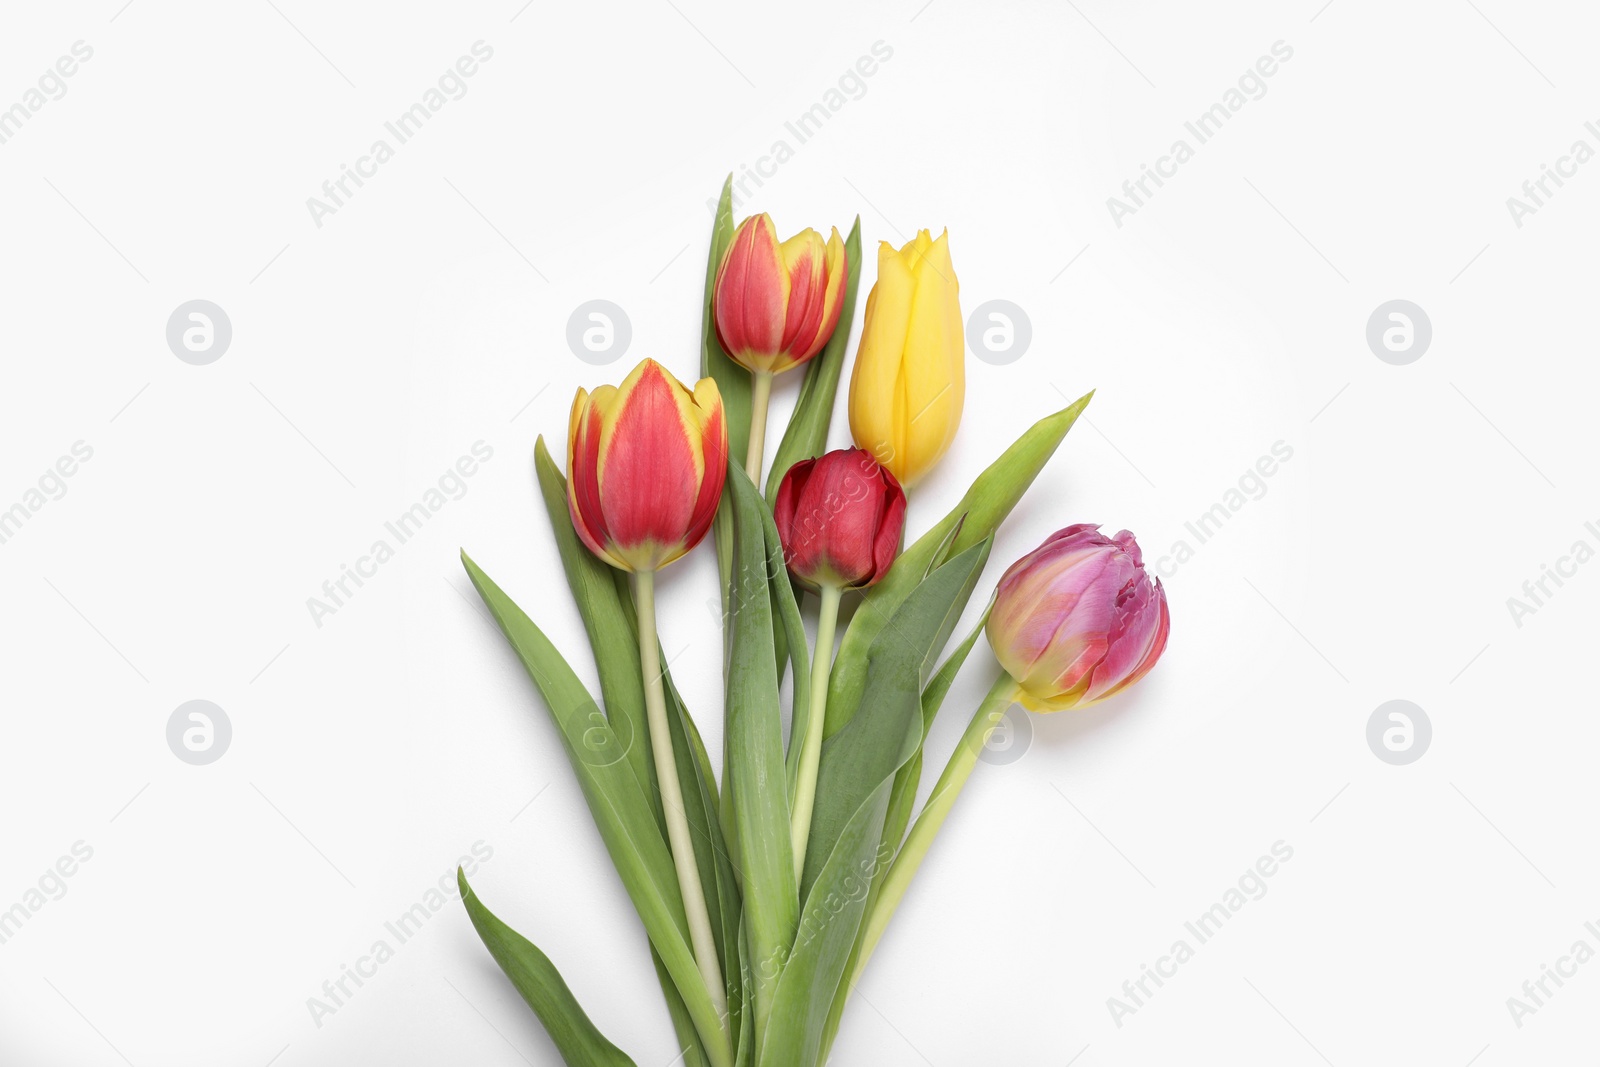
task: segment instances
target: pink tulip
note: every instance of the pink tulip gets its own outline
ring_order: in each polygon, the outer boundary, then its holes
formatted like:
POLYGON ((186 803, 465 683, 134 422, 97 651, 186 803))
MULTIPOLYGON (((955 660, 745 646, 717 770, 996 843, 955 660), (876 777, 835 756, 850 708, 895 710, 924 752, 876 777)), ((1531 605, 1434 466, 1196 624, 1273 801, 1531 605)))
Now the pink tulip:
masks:
POLYGON ((1128 530, 1106 539, 1097 525, 1077 524, 1059 531, 1010 567, 1000 581, 986 632, 997 659, 1021 689, 1020 701, 1033 711, 1056 711, 1087 706, 1118 693, 1147 674, 1164 651, 1171 621, 1162 584, 1146 575, 1138 543, 1128 530))

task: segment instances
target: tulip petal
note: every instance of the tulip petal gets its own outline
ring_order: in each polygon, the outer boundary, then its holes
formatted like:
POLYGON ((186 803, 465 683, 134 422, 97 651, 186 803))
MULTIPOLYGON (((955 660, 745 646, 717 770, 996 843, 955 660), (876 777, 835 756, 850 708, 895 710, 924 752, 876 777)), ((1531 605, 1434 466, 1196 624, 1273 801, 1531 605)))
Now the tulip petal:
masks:
POLYGON ((775 521, 783 547, 785 562, 792 574, 809 588, 827 585, 858 589, 875 583, 887 570, 896 555, 903 532, 905 499, 892 475, 861 448, 835 450, 819 458, 795 463, 780 482, 774 508, 775 521))
POLYGON ((825 250, 825 270, 826 282, 822 320, 818 335, 817 348, 821 348, 833 334, 839 322, 845 292, 849 279, 849 261, 844 242, 840 237, 836 228, 832 228, 825 250))
MULTIPOLYGON (((606 547, 610 540, 600 502, 599 465, 601 438, 600 420, 594 414, 594 396, 580 387, 575 397, 569 421, 568 471, 569 475, 569 509, 575 530, 588 549, 613 566, 626 567, 606 547)), ((595 393, 615 392, 614 387, 602 386, 595 393)))
POLYGON ((874 584, 885 576, 897 557, 904 534, 906 497, 900 485, 888 468, 883 468, 881 474, 888 491, 877 537, 873 546, 873 573, 869 584, 874 584))
POLYGON ((721 499, 728 468, 728 438, 725 414, 719 391, 714 379, 704 378, 696 384, 692 396, 701 448, 694 450, 700 458, 700 485, 680 555, 696 545, 710 527, 721 499))
POLYGON ((786 317, 780 347, 787 357, 782 370, 811 358, 820 346, 818 339, 826 304, 826 248, 820 236, 813 230, 808 228, 781 244, 781 254, 790 285, 786 310, 786 317))
POLYGON ((1139 585, 1140 597, 1137 612, 1130 612, 1120 634, 1113 633, 1113 645, 1104 662, 1096 669, 1094 681, 1087 694, 1085 703, 1093 703, 1113 696, 1137 682, 1152 669, 1164 651, 1170 629, 1170 618, 1165 592, 1157 579, 1152 585, 1141 581, 1139 585))
POLYGON ((927 231, 920 232, 910 256, 915 287, 904 344, 903 361, 922 365, 903 369, 905 420, 902 431, 913 482, 935 465, 953 442, 964 401, 964 364, 963 333, 959 310, 958 286, 949 255, 946 234, 929 243, 927 231))
POLYGON ((600 500, 608 531, 621 556, 633 562, 635 569, 652 569, 679 554, 698 493, 700 457, 688 432, 677 393, 683 391, 654 360, 646 360, 631 374, 604 410, 599 474, 600 500))
POLYGON ((863 331, 852 376, 848 409, 853 440, 894 473, 902 485, 906 484, 906 456, 901 428, 906 420, 901 386, 902 360, 915 285, 911 272, 899 252, 886 242, 880 244, 878 278, 868 296, 863 331))
POLYGON ((771 218, 764 214, 746 218, 739 228, 718 271, 713 298, 714 319, 719 341, 731 357, 750 369, 764 369, 782 349, 790 285, 783 254, 771 218))

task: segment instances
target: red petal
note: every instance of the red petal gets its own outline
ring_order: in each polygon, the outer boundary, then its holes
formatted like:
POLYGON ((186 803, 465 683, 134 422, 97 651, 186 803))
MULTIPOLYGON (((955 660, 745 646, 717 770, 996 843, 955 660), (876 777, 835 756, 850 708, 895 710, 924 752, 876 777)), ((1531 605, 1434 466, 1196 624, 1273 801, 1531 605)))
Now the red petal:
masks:
POLYGON ((576 532, 590 550, 603 558, 611 558, 606 545, 610 540, 601 503, 598 470, 601 429, 599 419, 592 417, 592 409, 585 403, 580 407, 576 405, 572 416, 575 424, 569 436, 568 475, 568 492, 569 510, 576 532))
POLYGON ((775 522, 778 530, 786 564, 795 577, 810 580, 815 572, 814 539, 804 536, 800 525, 800 502, 818 460, 806 459, 795 463, 781 480, 774 506, 775 522))
POLYGON ((660 368, 651 362, 623 402, 606 450, 600 500, 611 539, 624 551, 648 545, 672 548, 683 543, 697 497, 694 454, 673 389, 682 387, 668 380, 660 368))
POLYGON ((785 325, 781 343, 781 350, 790 354, 796 362, 804 361, 819 351, 818 334, 825 308, 827 289, 825 269, 817 260, 816 252, 809 252, 795 262, 790 273, 790 287, 785 325))
POLYGON ((719 340, 727 353, 735 358, 748 352, 770 357, 780 351, 785 321, 785 286, 781 251, 770 219, 761 215, 747 218, 738 229, 719 269, 713 292, 714 320, 719 340))
POLYGON ((874 584, 885 576, 892 565, 899 551, 905 523, 906 499, 904 492, 898 481, 888 469, 879 467, 885 487, 886 500, 873 550, 873 572, 866 585, 874 584))
POLYGON ((728 455, 727 432, 723 407, 719 404, 705 426, 703 441, 703 474, 700 488, 685 536, 685 551, 695 546, 705 535, 713 522, 728 472, 728 455))

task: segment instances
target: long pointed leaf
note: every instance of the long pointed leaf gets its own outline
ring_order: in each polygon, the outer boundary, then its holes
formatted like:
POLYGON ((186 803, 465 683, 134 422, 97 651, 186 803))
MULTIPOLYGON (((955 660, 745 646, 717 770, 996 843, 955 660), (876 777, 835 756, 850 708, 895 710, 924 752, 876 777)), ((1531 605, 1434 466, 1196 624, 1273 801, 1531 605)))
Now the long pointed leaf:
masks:
POLYGON ((905 716, 914 726, 915 746, 921 746, 921 680, 925 663, 939 653, 935 642, 946 632, 980 573, 991 543, 987 539, 957 555, 914 589, 876 639, 870 653, 860 712, 822 748, 810 842, 801 887, 801 900, 808 903, 811 887, 849 819, 881 780, 893 774, 915 751, 898 756, 905 731, 900 719, 905 716))
POLYGON ((585 626, 597 668, 606 716, 625 747, 624 758, 634 772, 665 835, 655 771, 648 744, 648 730, 638 654, 636 624, 624 613, 614 576, 617 572, 585 547, 573 527, 568 507, 566 480, 553 461, 541 435, 535 444, 535 467, 539 486, 569 585, 585 626))
POLYGON ((679 1045, 679 1064, 683 1067, 709 1067, 709 1061, 687 1009, 659 955, 652 946, 651 957, 668 1006, 669 1013, 679 1045))
MULTIPOLYGON (((665 836, 654 762, 651 756, 639 662, 637 615, 625 581, 616 580, 621 573, 597 558, 581 543, 571 523, 565 478, 555 466, 541 436, 535 447, 535 463, 541 490, 566 574, 593 648, 608 717, 626 746, 624 755, 640 781, 665 836)), ((730 935, 738 929, 740 907, 717 817, 716 786, 701 738, 669 674, 663 669, 675 760, 707 907, 712 920, 722 970, 730 985, 736 980, 736 943, 730 935)), ((736 1011, 740 1000, 731 996, 730 1001, 736 1011)))
POLYGON ((825 746, 818 780, 817 805, 803 883, 803 906, 795 942, 779 982, 776 1002, 759 1062, 762 1067, 813 1067, 823 1044, 836 992, 848 969, 874 877, 889 857, 881 853, 880 843, 894 777, 921 745, 921 674, 933 642, 960 595, 980 569, 987 545, 981 544, 965 551, 933 574, 908 597, 871 648, 864 709, 825 746))
POLYGON ((490 953, 537 1016, 569 1067, 635 1067, 635 1062, 601 1034, 583 1010, 552 962, 532 943, 501 921, 482 904, 458 867, 458 884, 464 905, 472 923, 490 953))
MULTIPOLYGON (((925 742, 933 722, 958 674, 983 631, 993 603, 992 598, 982 615, 924 689, 920 700, 922 715, 921 738, 925 742)), ((920 746, 917 753, 897 775, 885 824, 884 843, 890 846, 891 854, 899 849, 908 825, 918 786, 924 753, 920 746)), ((975 579, 980 572, 974 571, 975 579)))
MULTIPOLYGON (((730 456, 746 456, 748 443, 752 385, 750 374, 731 359, 721 348, 714 326, 712 299, 717 271, 735 233, 732 215, 732 176, 731 172, 723 185, 714 217, 703 292, 700 373, 715 380, 723 402, 730 456)), ((726 621, 731 610, 733 529, 726 491, 714 521, 713 536, 721 579, 722 616, 726 621)), ((724 819, 725 835, 732 841, 731 824, 724 819)))
POLYGON ((793 940, 798 913, 773 638, 773 617, 763 516, 765 504, 739 464, 730 462, 728 481, 735 535, 730 655, 726 690, 724 803, 732 805, 741 868, 746 935, 754 972, 755 1040, 760 1050, 775 988, 773 962, 779 966, 793 940))
POLYGON ((712 297, 717 270, 734 236, 735 229, 732 213, 732 176, 731 172, 723 185, 714 219, 708 257, 702 306, 701 357, 700 374, 714 378, 723 401, 730 456, 744 457, 748 446, 750 413, 751 374, 731 359, 721 347, 714 325, 712 313, 712 297))
POLYGON ((463 552, 461 558, 472 582, 542 694, 606 847, 651 941, 672 978, 716 1067, 724 1067, 731 1062, 719 1015, 704 985, 687 938, 687 923, 670 852, 639 782, 623 758, 624 746, 580 680, 544 634, 512 600, 463 552))
POLYGON ((918 584, 955 523, 962 527, 949 546, 950 553, 958 553, 990 536, 1018 502, 1094 395, 1090 392, 1063 410, 1038 421, 977 478, 954 509, 901 555, 881 582, 870 590, 845 633, 832 669, 824 736, 835 734, 856 712, 864 686, 868 652, 887 619, 918 584))
MULTIPOLYGON (((878 859, 862 915, 871 915, 879 897, 889 864, 903 842, 913 808, 926 750, 920 743, 913 756, 896 772, 880 840, 878 859)), ((948 692, 982 632, 993 603, 992 598, 981 617, 924 689, 921 699, 922 721, 921 738, 924 745, 932 724, 948 692)), ((824 1031, 819 1062, 824 1062, 836 1034, 849 996, 863 946, 864 922, 860 927, 832 1004, 824 1031)))
POLYGON ((791 803, 799 771, 800 739, 804 737, 811 699, 811 666, 804 626, 794 586, 787 571, 782 544, 770 509, 763 505, 758 510, 762 521, 767 558, 767 571, 775 618, 778 624, 774 631, 775 654, 778 659, 777 681, 781 684, 786 663, 792 667, 791 719, 786 769, 787 795, 791 803))

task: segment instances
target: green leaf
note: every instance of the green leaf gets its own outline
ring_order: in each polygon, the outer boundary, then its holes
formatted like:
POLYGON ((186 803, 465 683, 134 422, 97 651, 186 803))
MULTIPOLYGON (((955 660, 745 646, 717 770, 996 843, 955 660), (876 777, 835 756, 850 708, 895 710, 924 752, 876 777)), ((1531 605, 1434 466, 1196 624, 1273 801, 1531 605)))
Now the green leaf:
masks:
POLYGON ((479 900, 458 867, 458 884, 464 905, 472 923, 490 953, 536 1014, 568 1067, 635 1067, 634 1061, 601 1034, 583 1010, 552 962, 534 945, 496 917, 479 900))
POLYGON ((731 806, 742 878, 745 930, 753 970, 756 1044, 760 1052, 777 978, 771 963, 782 959, 792 942, 798 914, 781 728, 781 712, 773 644, 773 616, 763 513, 766 506, 740 465, 729 462, 728 491, 735 534, 730 651, 726 684, 724 806, 731 806))
MULTIPOLYGON (((583 545, 571 523, 565 479, 556 467, 541 436, 535 447, 535 462, 539 483, 566 574, 593 649, 608 717, 626 747, 625 756, 639 778, 666 839, 649 739, 639 661, 637 614, 624 575, 597 558, 583 545)), ((717 788, 703 741, 667 669, 663 668, 673 749, 700 876, 734 1013, 740 1005, 735 990, 740 903, 718 818, 717 788)), ((668 991, 669 1010, 672 1006, 674 989, 668 991)))
POLYGON ((914 743, 920 747, 922 737, 921 694, 925 664, 939 653, 943 635, 951 628, 985 563, 991 543, 988 539, 962 552, 919 584, 908 596, 874 642, 868 658, 861 712, 823 746, 810 839, 800 897, 809 904, 810 889, 842 828, 876 785, 913 756, 914 749, 897 758, 905 730, 899 718, 915 724, 914 743))
POLYGON ((566 480, 553 461, 541 435, 535 443, 535 466, 537 478, 568 583, 580 612, 593 653, 607 718, 624 746, 624 755, 654 812, 665 841, 665 824, 662 818, 654 763, 650 754, 637 639, 637 625, 625 607, 615 578, 619 573, 587 549, 573 528, 568 505, 566 480))
POLYGON ((709 1061, 686 1008, 657 952, 651 947, 651 958, 668 1005, 669 1013, 679 1045, 679 1063, 684 1067, 709 1067, 709 1061))
POLYGON ((773 455, 765 493, 769 505, 775 502, 778 488, 785 473, 798 461, 823 455, 827 448, 827 437, 851 331, 862 266, 859 214, 845 242, 848 272, 838 324, 827 345, 807 366, 796 404, 780 444, 773 455))
POLYGON ((472 582, 542 694, 606 847, 652 943, 671 977, 715 1067, 727 1067, 732 1062, 719 1015, 705 987, 688 941, 687 923, 671 854, 643 789, 624 755, 626 747, 567 662, 526 614, 463 552, 462 560, 472 582))
MULTIPOLYGON (((920 703, 922 714, 921 741, 913 757, 898 769, 891 792, 878 852, 879 859, 862 915, 871 915, 879 897, 890 861, 902 845, 915 801, 924 759, 924 745, 933 721, 958 674, 983 631, 993 604, 992 596, 982 615, 923 691, 920 703)), ((849 996, 863 946, 864 922, 857 932, 856 940, 834 998, 824 1030, 821 1052, 824 1060, 831 1046, 849 996)))
POLYGON ((735 1067, 752 1067, 755 1061, 756 1043, 754 1036, 754 1014, 753 995, 755 984, 751 976, 748 959, 748 940, 741 930, 740 943, 740 966, 743 1006, 740 1029, 736 1041, 736 1056, 735 1067))
POLYGON ((806 635, 794 586, 787 571, 781 541, 770 510, 763 504, 759 509, 763 526, 767 556, 767 574, 778 628, 774 632, 775 655, 778 659, 777 681, 781 685, 786 661, 793 669, 790 740, 786 764, 786 793, 791 803, 799 769, 800 741, 804 736, 811 698, 811 667, 806 635))
POLYGON ((731 359, 723 350, 718 340, 712 314, 712 298, 717 271, 734 236, 735 228, 732 216, 732 174, 730 173, 723 187, 714 221, 707 265, 702 313, 701 375, 715 379, 723 401, 731 456, 745 457, 749 438, 751 379, 750 373, 731 359))
MULTIPOLYGON (((924 742, 951 686, 983 631, 993 604, 992 597, 981 616, 924 689, 921 698, 922 722, 921 735, 924 742)), ((920 747, 915 757, 903 767, 897 776, 885 825, 884 841, 891 846, 891 853, 897 851, 904 839, 920 778, 923 751, 920 747)))
POLYGON ((846 975, 874 876, 889 860, 879 849, 893 778, 921 745, 921 675, 932 643, 952 612, 960 613, 955 602, 981 568, 985 545, 967 550, 934 573, 909 595, 869 651, 865 708, 825 746, 818 780, 817 803, 803 882, 804 902, 795 940, 779 981, 777 996, 759 1061, 761 1067, 812 1067, 818 1060, 835 994, 846 975))
MULTIPOLYGON (((731 171, 723 186, 714 218, 703 293, 700 374, 716 381, 723 402, 730 456, 744 457, 747 453, 751 407, 751 375, 724 352, 716 335, 712 310, 712 299, 717 271, 734 236, 735 228, 732 216, 732 176, 731 171)), ((721 579, 722 616, 727 620, 730 610, 733 531, 726 493, 714 521, 713 536, 721 579)), ((725 831, 732 842, 731 826, 725 820, 725 831)))
POLYGON ((677 689, 664 671, 665 691, 674 755, 698 870, 717 948, 729 1007, 729 1033, 738 1033, 742 1008, 738 954, 742 904, 733 866, 723 839, 718 810, 718 794, 707 764, 701 764, 705 748, 677 689))
POLYGON ((977 478, 954 509, 899 557, 886 576, 868 592, 845 633, 833 665, 827 707, 825 736, 832 736, 857 712, 864 686, 868 652, 885 623, 920 581, 956 523, 962 524, 959 533, 950 541, 949 552, 958 553, 990 536, 1018 502, 1094 395, 1092 391, 1061 411, 1038 421, 977 478))

